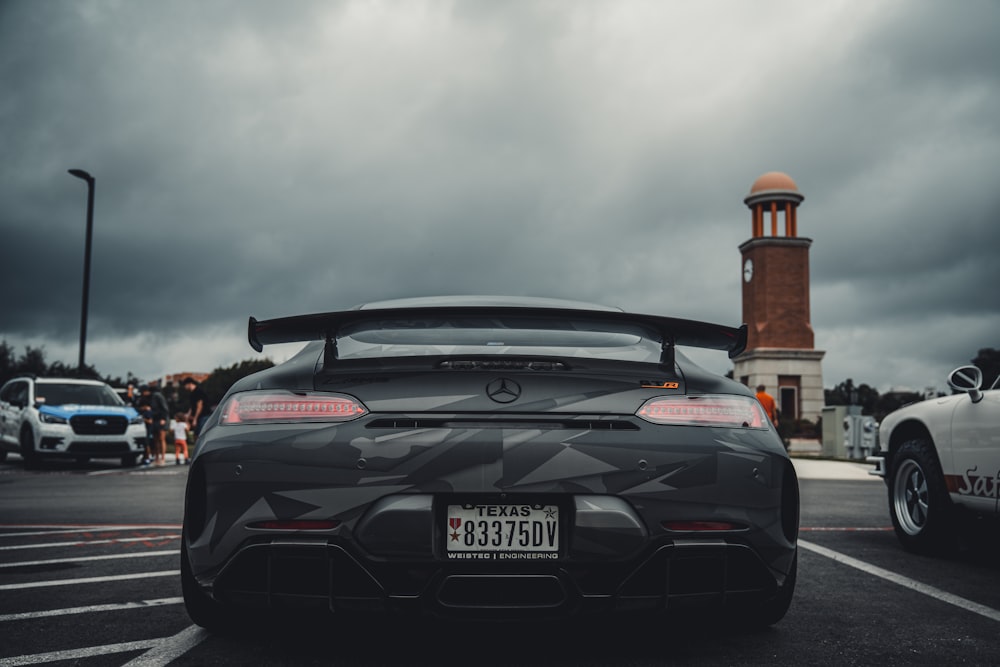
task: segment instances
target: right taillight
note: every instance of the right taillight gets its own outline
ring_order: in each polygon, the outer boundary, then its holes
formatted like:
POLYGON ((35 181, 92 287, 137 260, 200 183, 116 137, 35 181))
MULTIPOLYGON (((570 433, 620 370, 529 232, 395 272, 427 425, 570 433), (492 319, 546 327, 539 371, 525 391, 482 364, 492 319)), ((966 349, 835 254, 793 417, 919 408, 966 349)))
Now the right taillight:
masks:
POLYGON ((642 419, 657 424, 691 426, 713 426, 743 428, 765 428, 768 422, 760 404, 755 398, 735 395, 698 395, 696 396, 666 396, 653 398, 645 402, 635 414, 642 419))

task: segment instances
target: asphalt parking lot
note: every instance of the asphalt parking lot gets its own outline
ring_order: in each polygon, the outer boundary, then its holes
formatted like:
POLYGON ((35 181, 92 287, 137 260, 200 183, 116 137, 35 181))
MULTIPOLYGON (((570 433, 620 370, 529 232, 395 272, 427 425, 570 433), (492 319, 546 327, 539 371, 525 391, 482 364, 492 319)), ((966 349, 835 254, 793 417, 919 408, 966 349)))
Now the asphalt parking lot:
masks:
POLYGON ((796 459, 802 493, 800 578, 791 610, 783 621, 765 631, 726 630, 707 624, 663 628, 606 623, 595 626, 521 625, 458 627, 454 625, 388 625, 341 632, 337 622, 237 636, 213 636, 193 625, 183 609, 178 572, 178 548, 186 467, 121 469, 109 464, 52 464, 27 472, 13 456, 0 469, 0 667, 31 664, 144 665, 344 664, 633 665, 686 664, 997 664, 1000 649, 1000 549, 990 542, 941 560, 917 557, 900 550, 889 525, 884 485, 860 463, 796 459))

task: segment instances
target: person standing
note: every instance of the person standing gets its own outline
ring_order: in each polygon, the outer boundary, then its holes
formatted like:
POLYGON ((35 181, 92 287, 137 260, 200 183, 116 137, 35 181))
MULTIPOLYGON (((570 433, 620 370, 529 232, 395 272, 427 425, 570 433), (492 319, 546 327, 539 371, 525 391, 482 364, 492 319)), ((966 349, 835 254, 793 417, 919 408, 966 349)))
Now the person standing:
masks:
POLYGON ((146 431, 144 454, 141 462, 143 466, 147 466, 152 463, 152 459, 155 437, 152 422, 152 410, 151 410, 149 394, 143 394, 141 387, 136 389, 136 394, 134 398, 136 408, 145 423, 146 431))
POLYGON ((761 404, 771 422, 777 427, 778 423, 778 417, 776 403, 775 399, 771 395, 767 393, 765 385, 759 384, 756 389, 756 398, 761 404))
POLYGON ((169 417, 169 408, 165 399, 161 393, 152 386, 147 384, 141 387, 140 403, 149 406, 147 421, 147 432, 151 441, 149 449, 151 450, 154 465, 161 466, 165 465, 166 445, 166 435, 169 417))
POLYGON ((211 412, 208 403, 207 395, 201 387, 199 382, 192 377, 188 376, 182 382, 185 390, 189 392, 189 409, 187 414, 191 430, 192 435, 195 439, 201 431, 204 424, 211 412))
POLYGON ((178 412, 171 424, 174 437, 175 461, 177 465, 190 463, 187 441, 190 428, 187 422, 186 413, 178 412))

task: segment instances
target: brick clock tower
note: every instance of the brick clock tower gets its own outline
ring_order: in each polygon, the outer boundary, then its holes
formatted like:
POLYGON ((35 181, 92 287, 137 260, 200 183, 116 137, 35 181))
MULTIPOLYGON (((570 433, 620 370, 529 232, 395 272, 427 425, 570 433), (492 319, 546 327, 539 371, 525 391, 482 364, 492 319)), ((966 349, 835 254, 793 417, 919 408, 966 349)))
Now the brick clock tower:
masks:
POLYGON ((748 326, 748 343, 746 351, 735 359, 734 377, 753 389, 762 383, 776 400, 783 420, 807 419, 815 423, 820 416, 824 403, 821 362, 825 352, 814 349, 814 335, 810 321, 809 254, 812 239, 798 237, 797 208, 804 199, 793 180, 782 172, 768 172, 756 180, 744 202, 752 210, 752 237, 740 245, 743 320, 748 326), (783 235, 779 235, 779 221, 783 218, 783 235))

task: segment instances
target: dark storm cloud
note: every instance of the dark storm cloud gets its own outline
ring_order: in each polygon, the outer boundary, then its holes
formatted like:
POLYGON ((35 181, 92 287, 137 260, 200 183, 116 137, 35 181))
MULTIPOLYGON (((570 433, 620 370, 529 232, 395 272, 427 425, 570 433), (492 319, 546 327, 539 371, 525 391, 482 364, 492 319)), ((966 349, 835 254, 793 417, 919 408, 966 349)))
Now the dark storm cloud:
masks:
MULTIPOLYGON (((1000 294, 986 286, 1000 283, 1000 265, 994 259, 1000 243, 1000 200, 995 187, 1000 150, 1000 117, 991 110, 1000 106, 1000 72, 991 64, 1000 60, 1000 46, 994 37, 1000 30, 1000 8, 994 3, 970 3, 958 9, 930 3, 912 3, 900 15, 885 16, 879 28, 863 36, 841 73, 852 80, 834 90, 853 92, 835 108, 827 95, 820 102, 832 104, 822 116, 834 123, 836 141, 826 145, 841 180, 831 182, 819 206, 838 214, 822 220, 824 250, 814 255, 814 284, 850 282, 854 299, 852 309, 838 308, 838 318, 851 317, 858 324, 880 320, 900 326, 947 316, 996 316, 1000 311, 1000 294)), ((997 345, 996 335, 983 344, 997 345)))
POLYGON ((15 290, 0 313, 0 339, 46 344, 50 357, 76 358, 86 186, 65 171, 84 167, 97 177, 90 331, 93 361, 104 372, 151 375, 194 367, 209 370, 250 356, 244 337, 246 316, 271 317, 339 308, 370 300, 437 293, 515 293, 592 300, 643 311, 736 323, 740 316, 738 245, 750 235, 750 214, 742 202, 756 176, 775 169, 792 175, 806 198, 800 210, 800 234, 812 238, 813 319, 829 385, 847 376, 881 385, 932 382, 985 346, 1000 347, 998 293, 982 286, 999 283, 996 175, 1000 160, 998 5, 966 2, 959 12, 943 3, 719 4, 520 2, 8 2, 0 3, 0 79, 9 93, 0 98, 0 227, 0 271, 5 284, 28 275, 31 289, 15 290))

